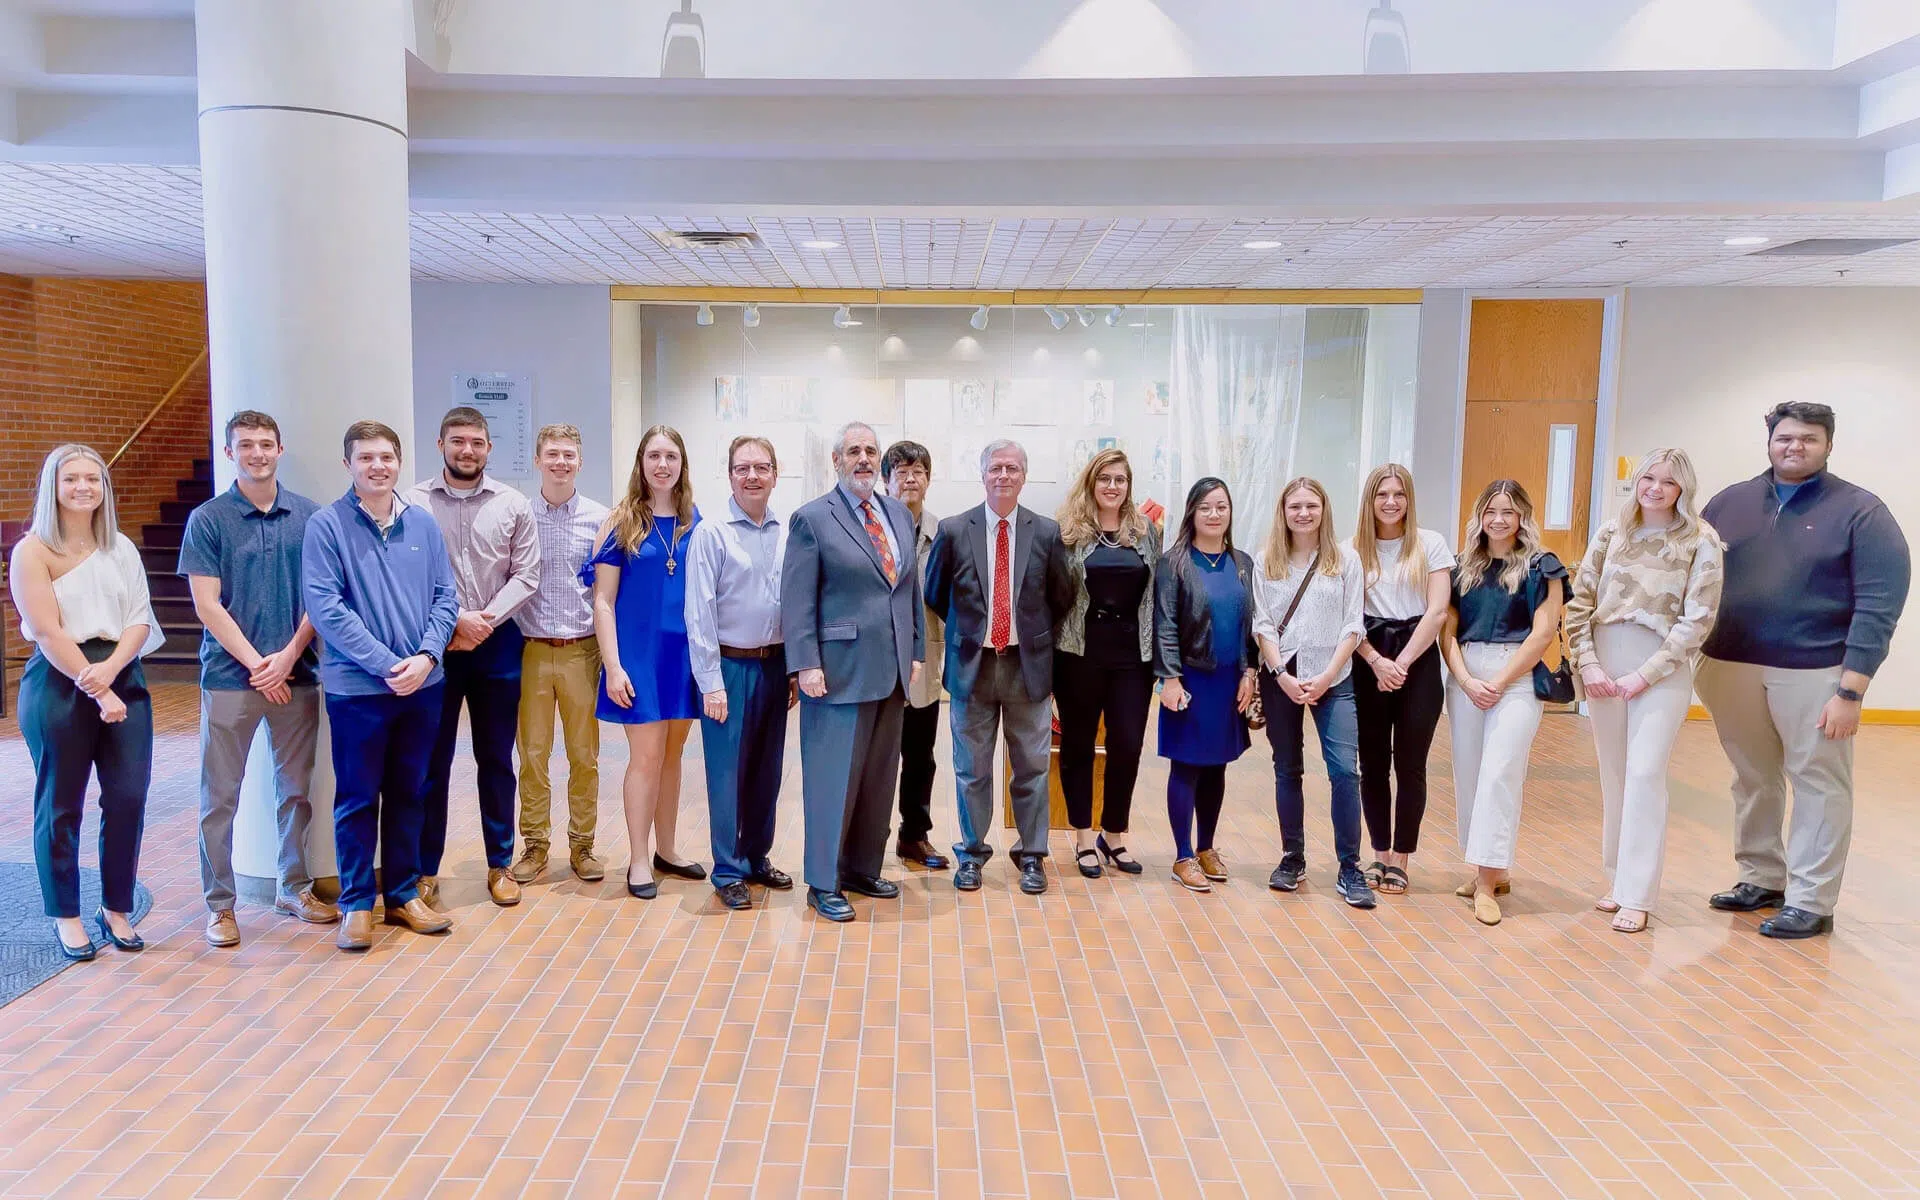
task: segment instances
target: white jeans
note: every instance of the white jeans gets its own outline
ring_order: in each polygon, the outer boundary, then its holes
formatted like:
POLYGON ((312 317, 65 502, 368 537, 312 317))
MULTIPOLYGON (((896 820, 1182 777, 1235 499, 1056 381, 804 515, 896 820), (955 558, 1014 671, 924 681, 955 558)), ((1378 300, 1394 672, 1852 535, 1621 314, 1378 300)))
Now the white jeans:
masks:
MULTIPOLYGON (((1686 718, 1692 695, 1692 671, 1684 665, 1634 699, 1590 698, 1588 704, 1596 749, 1603 805, 1603 863, 1613 879, 1611 899, 1623 908, 1651 912, 1659 892, 1668 815, 1668 765, 1677 733, 1686 718)), ((1611 623, 1594 628, 1596 656, 1609 677, 1617 679, 1638 669, 1662 644, 1661 636, 1638 624, 1611 623)))
MULTIPOLYGON (((1491 710, 1477 708, 1453 679, 1448 681, 1447 694, 1459 839, 1463 856, 1470 865, 1503 870, 1512 867, 1529 753, 1541 719, 1542 705, 1533 692, 1530 674, 1524 674, 1506 690, 1491 710)), ((1466 665, 1473 678, 1486 680, 1496 676, 1519 649, 1517 644, 1474 643, 1461 645, 1466 665)))

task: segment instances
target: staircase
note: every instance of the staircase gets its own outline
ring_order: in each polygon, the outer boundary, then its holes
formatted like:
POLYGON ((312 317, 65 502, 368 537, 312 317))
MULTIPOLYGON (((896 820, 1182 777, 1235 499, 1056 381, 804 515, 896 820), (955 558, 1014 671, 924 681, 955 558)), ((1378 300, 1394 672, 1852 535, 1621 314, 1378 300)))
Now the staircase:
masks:
POLYGON ((192 476, 176 482, 176 499, 161 502, 160 522, 142 525, 138 544, 146 571, 155 614, 167 638, 163 645, 145 659, 145 671, 150 682, 197 682, 199 677, 199 651, 204 627, 194 611, 187 579, 177 574, 179 552, 189 515, 196 506, 212 497, 214 488, 211 459, 195 459, 192 476))

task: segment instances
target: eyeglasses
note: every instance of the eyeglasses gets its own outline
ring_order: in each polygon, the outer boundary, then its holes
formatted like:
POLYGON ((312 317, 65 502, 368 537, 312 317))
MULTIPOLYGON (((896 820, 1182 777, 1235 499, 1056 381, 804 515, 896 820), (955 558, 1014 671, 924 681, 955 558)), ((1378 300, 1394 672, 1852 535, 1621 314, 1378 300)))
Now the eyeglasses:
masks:
POLYGON ((901 483, 926 482, 930 479, 929 472, 923 467, 898 467, 892 472, 890 477, 893 481, 901 483))
POLYGON ((1094 481, 1097 487, 1125 487, 1130 486, 1130 477, 1125 475, 1101 474, 1094 481))
POLYGON ((1231 510, 1230 505, 1221 504, 1217 505, 1199 505, 1195 510, 1196 517, 1209 518, 1219 517, 1224 518, 1230 516, 1231 510))
POLYGON ((731 475, 736 478, 748 478, 752 477, 769 478, 773 477, 775 473, 774 465, 767 463, 747 463, 745 464, 735 464, 731 469, 731 475))

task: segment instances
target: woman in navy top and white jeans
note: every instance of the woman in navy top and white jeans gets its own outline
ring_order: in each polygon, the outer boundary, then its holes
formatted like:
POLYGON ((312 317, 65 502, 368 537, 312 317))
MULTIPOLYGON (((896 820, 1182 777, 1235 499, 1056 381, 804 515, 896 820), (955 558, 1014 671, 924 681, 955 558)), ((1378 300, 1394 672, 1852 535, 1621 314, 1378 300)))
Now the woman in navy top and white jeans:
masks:
POLYGON ((1552 553, 1542 551, 1533 507, 1523 488, 1514 480, 1495 480, 1480 494, 1468 525, 1442 645, 1451 676, 1446 706, 1451 727, 1459 837, 1464 858, 1476 868, 1476 877, 1455 892, 1473 901, 1476 918, 1490 926, 1502 919, 1496 895, 1508 892, 1529 752, 1543 712, 1530 675, 1556 634, 1570 586, 1566 569, 1552 553))

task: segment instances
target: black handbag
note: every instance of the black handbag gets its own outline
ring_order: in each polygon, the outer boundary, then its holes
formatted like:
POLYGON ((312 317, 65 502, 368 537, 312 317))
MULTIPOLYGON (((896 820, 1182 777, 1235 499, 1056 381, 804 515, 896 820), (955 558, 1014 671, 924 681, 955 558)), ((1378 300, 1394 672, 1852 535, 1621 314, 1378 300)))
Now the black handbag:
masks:
POLYGON ((1549 668, 1544 661, 1537 662, 1532 669, 1533 690, 1537 698, 1545 702, 1560 704, 1572 704, 1576 698, 1573 676, 1564 634, 1564 621, 1556 628, 1556 639, 1560 653, 1560 665, 1556 668, 1549 668))

